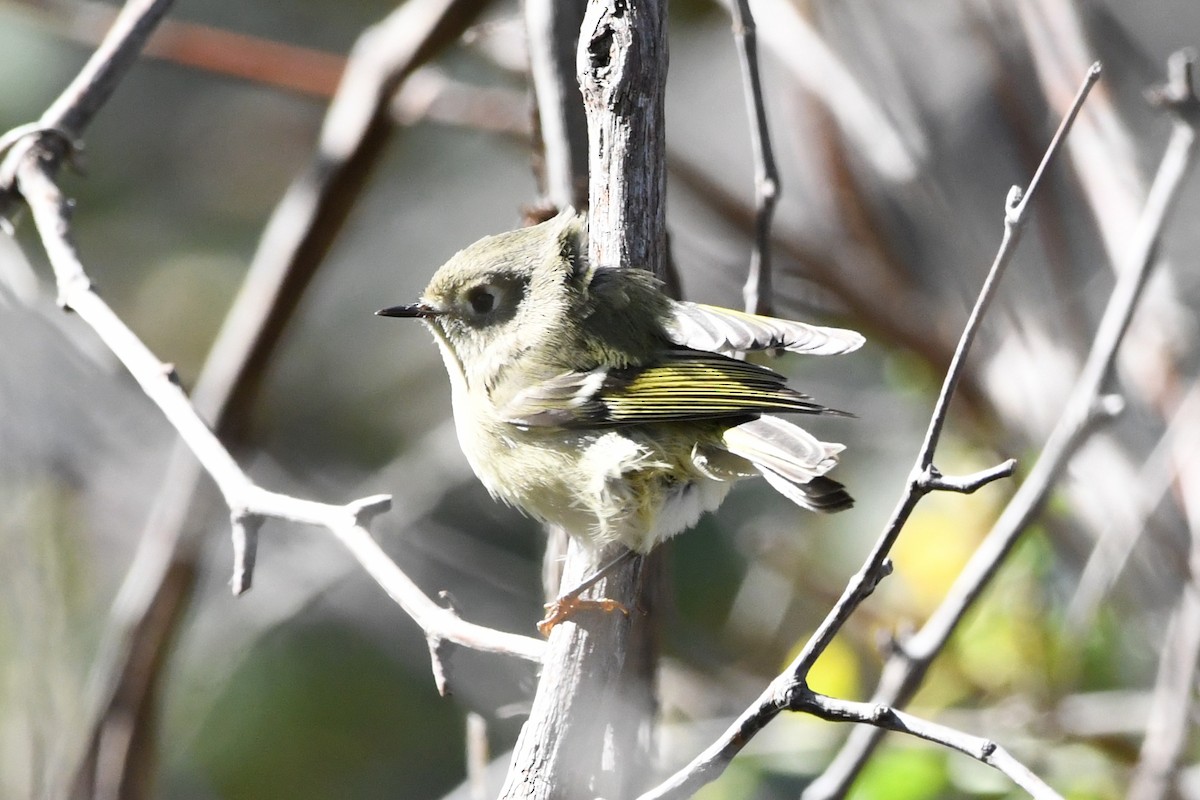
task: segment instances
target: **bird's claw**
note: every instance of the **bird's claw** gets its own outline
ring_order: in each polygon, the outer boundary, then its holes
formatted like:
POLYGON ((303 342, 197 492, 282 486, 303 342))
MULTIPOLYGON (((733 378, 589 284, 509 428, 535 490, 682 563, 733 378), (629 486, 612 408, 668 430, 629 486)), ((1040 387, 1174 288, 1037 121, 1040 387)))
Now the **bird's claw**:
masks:
POLYGON ((627 617, 630 613, 629 609, 620 602, 610 598, 588 599, 569 594, 560 597, 544 606, 546 613, 544 618, 537 625, 538 632, 547 637, 556 625, 569 619, 581 611, 600 611, 606 613, 619 611, 627 617))

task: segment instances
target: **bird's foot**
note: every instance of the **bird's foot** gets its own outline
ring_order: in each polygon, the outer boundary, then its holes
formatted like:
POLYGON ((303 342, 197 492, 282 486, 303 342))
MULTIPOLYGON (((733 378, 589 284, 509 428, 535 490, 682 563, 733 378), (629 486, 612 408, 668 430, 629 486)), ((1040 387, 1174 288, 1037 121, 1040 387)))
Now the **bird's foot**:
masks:
POLYGON ((544 606, 546 612, 545 616, 537 625, 538 632, 547 637, 556 625, 571 618, 581 611, 600 611, 604 613, 619 611, 627 617, 630 613, 629 609, 620 602, 610 598, 588 599, 582 598, 576 593, 567 593, 544 606))

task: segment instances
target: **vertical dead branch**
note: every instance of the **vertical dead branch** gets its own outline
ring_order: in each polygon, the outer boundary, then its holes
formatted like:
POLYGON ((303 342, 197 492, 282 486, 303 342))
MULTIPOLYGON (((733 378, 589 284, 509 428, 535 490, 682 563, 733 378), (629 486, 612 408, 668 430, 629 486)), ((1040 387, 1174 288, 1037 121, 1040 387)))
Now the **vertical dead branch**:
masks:
MULTIPOLYGON (((503 798, 628 797, 644 778, 655 704, 653 682, 656 657, 647 577, 652 559, 629 558, 594 590, 633 608, 631 615, 592 615, 558 626, 551 635, 542 675, 529 718, 520 735, 502 794, 503 798)), ((595 0, 589 3, 580 38, 578 68, 588 122, 590 190, 589 259, 598 267, 647 267, 661 276, 665 259, 664 199, 665 185, 663 106, 667 60, 665 0, 595 0)), ((589 553, 572 538, 564 568, 563 584, 575 585, 616 553, 589 553)))

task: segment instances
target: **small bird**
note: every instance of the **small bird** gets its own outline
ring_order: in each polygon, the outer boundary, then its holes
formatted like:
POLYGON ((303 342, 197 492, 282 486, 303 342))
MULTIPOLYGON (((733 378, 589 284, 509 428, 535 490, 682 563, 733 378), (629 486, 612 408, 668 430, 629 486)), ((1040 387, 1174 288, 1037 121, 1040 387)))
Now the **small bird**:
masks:
POLYGON ((617 541, 639 554, 695 524, 702 513, 717 508, 735 481, 757 475, 802 508, 823 512, 846 510, 854 502, 841 484, 827 477, 844 445, 824 442, 772 413, 839 414, 786 385, 785 378, 774 370, 733 357, 746 351, 785 350, 814 356, 856 351, 865 341, 857 332, 765 317, 668 298, 657 279, 642 269, 596 268, 588 261, 586 216, 567 211, 542 224, 484 238, 459 252, 437 271, 417 303, 378 310, 381 316, 421 319, 433 333, 450 377, 455 424, 460 445, 474 471, 491 494, 544 523, 555 523, 594 549, 617 541))

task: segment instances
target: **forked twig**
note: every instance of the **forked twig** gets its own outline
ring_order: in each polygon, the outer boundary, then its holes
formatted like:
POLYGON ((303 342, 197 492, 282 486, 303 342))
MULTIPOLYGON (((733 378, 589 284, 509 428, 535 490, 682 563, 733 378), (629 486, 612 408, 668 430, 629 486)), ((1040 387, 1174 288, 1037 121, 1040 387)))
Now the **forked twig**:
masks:
POLYGON ((109 33, 73 80, 38 120, 36 135, 29 136, 21 146, 13 147, 0 167, 0 192, 4 193, 0 207, 0 216, 7 216, 7 205, 13 201, 10 192, 16 179, 17 169, 31 149, 39 146, 53 174, 62 158, 78 146, 76 141, 98 111, 102 108, 140 54, 148 39, 172 4, 172 0, 128 0, 117 15, 109 33))
POLYGON ((992 740, 970 735, 950 727, 933 722, 882 704, 847 701, 819 694, 802 686, 790 706, 792 710, 803 711, 825 720, 859 723, 873 730, 901 732, 952 749, 997 769, 1037 800, 1062 800, 1061 796, 1003 748, 992 740))
MULTIPOLYGON (((1093 346, 1056 425, 1029 474, 929 620, 892 655, 885 667, 872 702, 903 706, 915 693, 934 657, 940 652, 969 608, 974 604, 1022 533, 1043 506, 1055 481, 1098 417, 1107 415, 1103 387, 1152 269, 1159 236, 1195 155, 1195 128, 1181 115, 1162 159, 1129 248, 1128 257, 1100 321, 1093 346)), ((878 743, 877 731, 856 728, 826 771, 804 793, 805 800, 841 796, 878 743)))
POLYGON ((342 506, 313 502, 265 490, 253 483, 198 414, 174 375, 174 370, 157 359, 92 288, 72 240, 67 215, 68 204, 43 163, 34 155, 18 167, 18 184, 30 208, 57 279, 60 303, 80 316, 118 358, 183 439, 218 486, 239 528, 272 517, 326 528, 345 545, 374 580, 428 632, 436 632, 443 639, 477 649, 514 655, 537 662, 544 645, 538 639, 497 631, 465 622, 427 597, 380 549, 365 528, 370 519, 390 507, 389 496, 373 496, 342 506))
MULTIPOLYGON (((1026 224, 1028 205, 1101 70, 1096 63, 1086 76, 1067 115, 1063 119, 1026 191, 1014 186, 1005 203, 1004 235, 999 249, 962 334, 933 411, 926 434, 905 489, 889 521, 862 567, 850 580, 841 597, 787 669, 774 679, 757 699, 712 745, 654 790, 643 795, 641 800, 686 797, 717 777, 751 738, 778 714, 788 709, 797 692, 806 691, 806 678, 812 666, 853 613, 891 569, 888 553, 919 500, 930 491, 968 483, 962 479, 945 479, 933 465, 934 452, 947 418, 949 404, 962 372, 966 355, 1004 269, 1010 261, 1026 224)), ((984 482, 1000 477, 1006 471, 1001 466, 980 475, 984 482)))

